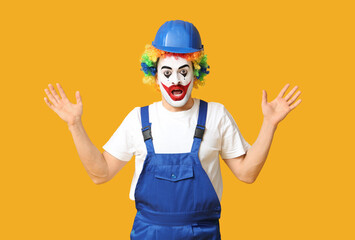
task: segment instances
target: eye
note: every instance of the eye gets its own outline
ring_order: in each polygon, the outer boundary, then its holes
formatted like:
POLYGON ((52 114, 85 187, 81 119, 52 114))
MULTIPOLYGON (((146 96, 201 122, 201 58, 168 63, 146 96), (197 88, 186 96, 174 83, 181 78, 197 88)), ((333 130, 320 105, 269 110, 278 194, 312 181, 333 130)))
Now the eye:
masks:
POLYGON ((180 69, 180 74, 181 74, 185 77, 187 74, 187 70, 186 69, 182 69, 181 71, 180 69))
POLYGON ((165 77, 169 78, 171 74, 171 71, 164 71, 163 73, 165 77))

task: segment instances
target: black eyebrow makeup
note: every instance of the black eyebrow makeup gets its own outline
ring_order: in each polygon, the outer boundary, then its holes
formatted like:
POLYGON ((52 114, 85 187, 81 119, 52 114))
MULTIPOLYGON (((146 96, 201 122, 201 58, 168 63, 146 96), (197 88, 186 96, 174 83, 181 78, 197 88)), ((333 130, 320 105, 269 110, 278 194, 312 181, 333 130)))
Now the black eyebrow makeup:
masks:
MULTIPOLYGON (((184 68, 185 67, 189 67, 189 65, 187 64, 184 65, 179 67, 178 69, 184 68)), ((164 68, 172 70, 172 68, 167 66, 164 66, 160 68, 163 69, 164 69, 164 68)))
POLYGON ((184 68, 185 67, 189 67, 189 65, 187 64, 184 65, 179 67, 178 69, 184 68))
POLYGON ((172 68, 167 66, 164 66, 160 68, 162 69, 166 68, 172 70, 172 68))

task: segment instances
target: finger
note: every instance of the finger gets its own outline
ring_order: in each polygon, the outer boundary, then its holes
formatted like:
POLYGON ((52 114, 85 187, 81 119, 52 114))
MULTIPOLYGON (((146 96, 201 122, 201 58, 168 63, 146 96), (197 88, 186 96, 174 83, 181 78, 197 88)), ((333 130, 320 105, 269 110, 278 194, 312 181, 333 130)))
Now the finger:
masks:
POLYGON ((76 94, 77 105, 78 104, 82 104, 81 96, 80 95, 79 91, 76 91, 75 95, 76 94))
POLYGON ((57 101, 59 103, 61 99, 60 98, 58 94, 56 92, 53 86, 54 85, 48 84, 50 90, 54 97, 57 101))
POLYGON ((301 91, 298 91, 288 102, 287 100, 288 105, 291 105, 297 98, 301 93, 301 91))
POLYGON ((68 99, 63 89, 59 83, 56 83, 57 87, 62 98, 62 99, 66 99, 67 100, 68 99))
POLYGON ((282 98, 285 93, 287 90, 290 84, 286 84, 282 90, 280 92, 278 96, 278 97, 282 98))
POLYGON ((296 107, 301 103, 301 99, 300 98, 297 102, 296 100, 296 104, 295 102, 294 104, 290 106, 290 110, 292 110, 296 107))
POLYGON ((268 103, 267 102, 267 94, 265 90, 263 90, 262 99, 262 104, 268 103))
POLYGON ((48 100, 45 96, 44 99, 44 100, 49 107, 53 110, 53 106, 48 100))
POLYGON ((285 99, 287 102, 298 88, 298 86, 296 86, 286 95, 285 99))
POLYGON ((59 105, 58 104, 57 101, 52 95, 49 91, 50 90, 46 89, 44 90, 50 100, 53 104, 55 106, 59 105))

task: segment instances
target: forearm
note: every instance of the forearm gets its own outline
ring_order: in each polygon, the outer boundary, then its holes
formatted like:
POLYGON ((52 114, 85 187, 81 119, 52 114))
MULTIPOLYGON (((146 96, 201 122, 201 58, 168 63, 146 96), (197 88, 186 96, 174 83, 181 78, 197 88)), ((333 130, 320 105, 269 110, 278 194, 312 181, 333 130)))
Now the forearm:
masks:
POLYGON ((243 160, 242 165, 243 178, 250 182, 254 182, 261 170, 267 158, 273 138, 275 131, 278 126, 265 119, 264 120, 261 127, 261 129, 257 139, 248 151, 243 160))
POLYGON ((72 135, 80 159, 89 175, 92 175, 98 177, 108 177, 108 167, 106 162, 102 154, 95 146, 91 141, 88 136, 83 126, 81 121, 79 121, 72 125, 67 125, 72 135))

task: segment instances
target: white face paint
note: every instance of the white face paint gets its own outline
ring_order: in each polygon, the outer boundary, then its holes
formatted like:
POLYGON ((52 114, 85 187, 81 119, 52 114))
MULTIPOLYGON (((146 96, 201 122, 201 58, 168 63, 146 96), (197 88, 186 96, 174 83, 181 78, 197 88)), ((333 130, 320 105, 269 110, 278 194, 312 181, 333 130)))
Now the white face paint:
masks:
POLYGON ((175 56, 169 56, 164 58, 159 59, 157 69, 157 73, 158 83, 163 96, 170 105, 174 107, 181 107, 185 105, 190 98, 193 86, 193 82, 194 78, 192 65, 190 61, 180 57, 175 58, 175 56))

